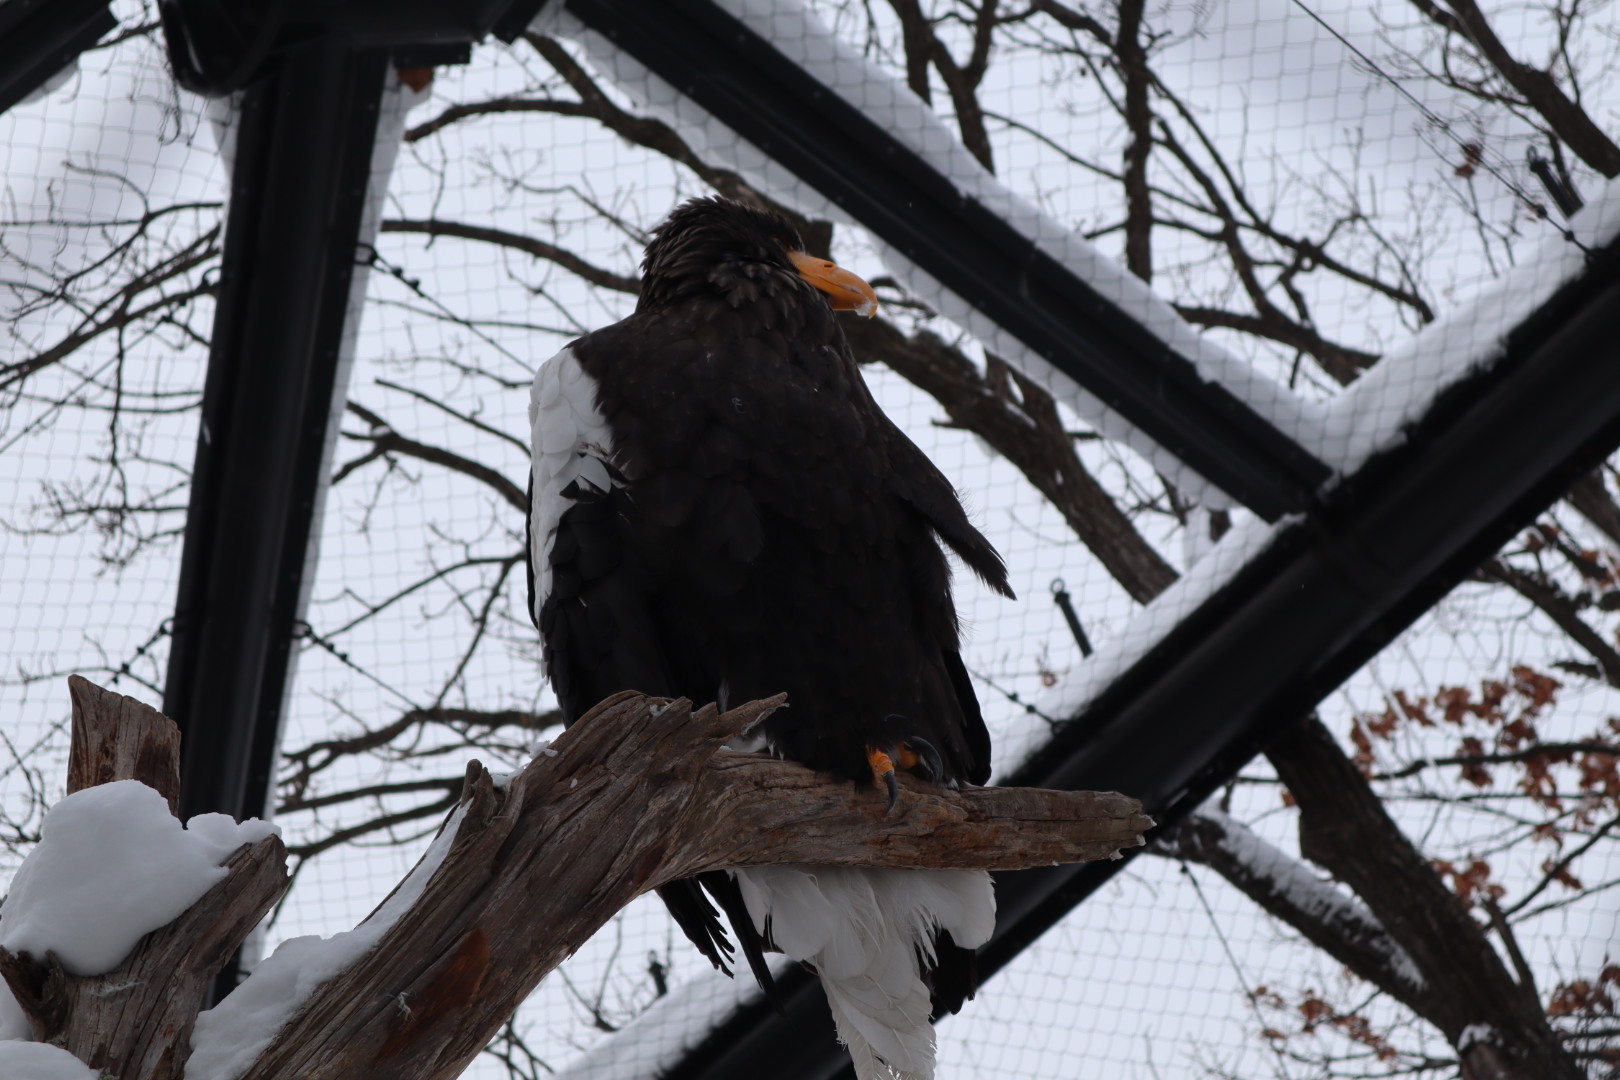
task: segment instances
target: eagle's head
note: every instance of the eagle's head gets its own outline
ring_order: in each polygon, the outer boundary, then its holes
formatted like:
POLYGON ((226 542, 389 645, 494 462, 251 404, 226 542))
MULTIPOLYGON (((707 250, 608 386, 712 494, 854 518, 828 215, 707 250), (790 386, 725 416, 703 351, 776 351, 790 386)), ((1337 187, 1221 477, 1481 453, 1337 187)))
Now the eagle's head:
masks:
POLYGON ((723 295, 734 308, 765 298, 814 298, 816 289, 835 310, 854 310, 867 317, 875 313, 879 302, 871 286, 856 275, 827 260, 804 254, 803 242, 794 226, 782 215, 721 197, 688 199, 655 229, 642 261, 643 279, 640 309, 706 293, 723 295))

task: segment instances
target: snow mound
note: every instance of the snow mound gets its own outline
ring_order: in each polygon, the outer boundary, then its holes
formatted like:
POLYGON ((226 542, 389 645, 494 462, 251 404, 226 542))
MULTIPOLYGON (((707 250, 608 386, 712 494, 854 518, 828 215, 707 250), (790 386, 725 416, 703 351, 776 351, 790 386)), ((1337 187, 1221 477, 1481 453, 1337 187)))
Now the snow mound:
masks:
POLYGON ((0 1041, 0 1076, 10 1080, 97 1080, 99 1074, 66 1050, 46 1043, 14 1041, 0 1041))
POLYGON ((223 814, 199 815, 183 828, 158 791, 131 779, 89 788, 65 797, 45 815, 41 842, 18 869, 0 913, 0 946, 41 957, 53 950, 69 973, 82 976, 102 974, 118 966, 144 935, 174 920, 227 874, 222 864, 239 848, 273 834, 274 827, 258 819, 239 824, 223 814))
POLYGON ((378 909, 355 929, 324 938, 312 935, 286 940, 218 1005, 198 1015, 192 1038, 193 1053, 186 1065, 185 1080, 233 1080, 242 1075, 269 1046, 300 1004, 322 984, 367 955, 417 899, 446 856, 469 806, 463 802, 452 814, 419 863, 378 909))

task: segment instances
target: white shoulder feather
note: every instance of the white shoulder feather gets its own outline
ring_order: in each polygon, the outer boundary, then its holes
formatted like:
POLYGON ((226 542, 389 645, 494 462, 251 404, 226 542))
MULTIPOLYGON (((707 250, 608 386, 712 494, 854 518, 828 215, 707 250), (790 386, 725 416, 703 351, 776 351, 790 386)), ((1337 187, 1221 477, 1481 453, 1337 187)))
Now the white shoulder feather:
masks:
POLYGON ((609 465, 613 454, 612 434, 596 403, 597 387, 595 379, 585 371, 569 345, 541 366, 532 385, 529 414, 531 429, 533 493, 531 505, 531 557, 535 576, 534 615, 537 620, 552 583, 551 555, 559 522, 572 500, 563 492, 573 483, 604 493, 614 483, 609 465))

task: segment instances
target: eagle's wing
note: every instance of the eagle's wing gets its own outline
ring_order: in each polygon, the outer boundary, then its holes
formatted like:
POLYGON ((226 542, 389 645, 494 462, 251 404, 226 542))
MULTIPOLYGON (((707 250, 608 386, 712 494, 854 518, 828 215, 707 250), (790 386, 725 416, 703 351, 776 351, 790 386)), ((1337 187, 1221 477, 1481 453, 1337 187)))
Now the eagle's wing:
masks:
POLYGON ((570 345, 542 366, 532 387, 530 410, 533 451, 528 528, 530 613, 541 633, 545 668, 568 723, 610 694, 629 687, 664 696, 671 691, 671 680, 659 638, 635 575, 624 564, 633 557, 622 515, 627 498, 625 480, 613 464, 613 435, 595 406, 595 383, 581 366, 570 345))
POLYGON ((1010 599, 1016 598, 1008 580, 1006 567, 998 552, 968 519, 956 491, 938 467, 893 422, 886 422, 890 471, 887 488, 922 515, 934 532, 991 588, 1010 599))
MULTIPOLYGON (((668 652, 669 632, 657 619, 661 560, 649 558, 642 512, 615 460, 613 433, 598 407, 596 386, 570 345, 540 367, 531 392, 530 418, 533 451, 529 495, 527 559, 530 614, 541 633, 544 667, 568 724, 612 693, 629 687, 660 696, 695 696, 689 668, 677 675, 668 652)), ((744 953, 755 976, 769 990, 773 983, 735 882, 722 872, 671 883, 657 890, 685 934, 716 967, 729 973, 733 947, 701 884, 742 931, 744 953)))

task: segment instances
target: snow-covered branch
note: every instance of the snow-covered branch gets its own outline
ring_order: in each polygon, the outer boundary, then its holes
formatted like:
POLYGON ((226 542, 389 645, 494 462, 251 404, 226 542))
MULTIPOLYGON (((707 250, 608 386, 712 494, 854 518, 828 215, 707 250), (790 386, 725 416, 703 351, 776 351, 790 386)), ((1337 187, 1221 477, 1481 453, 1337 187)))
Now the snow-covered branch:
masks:
POLYGON ((68 680, 73 703, 68 794, 45 818, 42 842, 18 870, 0 913, 0 971, 23 1016, 0 1007, 1 1038, 31 1035, 43 1044, 0 1042, 0 1076, 39 1075, 44 1055, 61 1048, 47 1076, 71 1076, 72 1058, 117 1076, 175 1080, 181 1076, 196 1017, 220 969, 286 888, 285 853, 279 838, 265 822, 236 823, 224 815, 201 815, 184 830, 174 816, 179 792, 179 734, 173 722, 138 701, 101 689, 76 676, 68 680))
POLYGON ((1361 902, 1319 877, 1307 864, 1286 854, 1228 815, 1211 807, 1202 808, 1179 825, 1172 836, 1160 845, 1164 852, 1210 867, 1273 916, 1287 924, 1363 978, 1411 1006, 1426 986, 1411 958, 1361 902))
MULTIPOLYGON (((71 796, 51 812, 40 852, 71 860, 84 851, 60 835, 94 836, 99 818, 87 795, 185 852, 149 860, 147 877, 186 879, 174 921, 146 923, 84 963, 62 962, 70 945, 51 912, 61 874, 32 872, 36 895, 16 908, 17 886, 0 925, 3 971, 39 1038, 53 1038, 94 1069, 161 1080, 311 1080, 370 1077, 410 1080, 457 1077, 541 979, 635 896, 671 880, 730 866, 783 864, 1005 869, 1111 857, 1152 825, 1135 800, 1112 794, 1006 788, 945 791, 906 778, 893 812, 884 791, 856 789, 789 762, 723 748, 784 702, 780 696, 726 712, 624 692, 600 704, 519 772, 499 785, 479 763, 470 763, 462 798, 423 860, 364 923, 332 939, 290 941, 214 1009, 197 1016, 205 986, 285 886, 281 842, 264 827, 206 815, 182 832, 157 795, 128 779, 172 785, 179 744, 168 721, 151 710, 78 680, 74 697, 93 706, 75 726, 74 775, 105 786, 71 796), (132 715, 156 735, 123 738, 119 721, 132 715), (181 875, 167 868, 190 860, 200 871, 181 875), (34 933, 22 933, 29 913, 42 916, 34 933), (69 817, 75 829, 52 830, 69 817)), ((102 881, 98 919, 129 907, 127 892, 102 881)))

